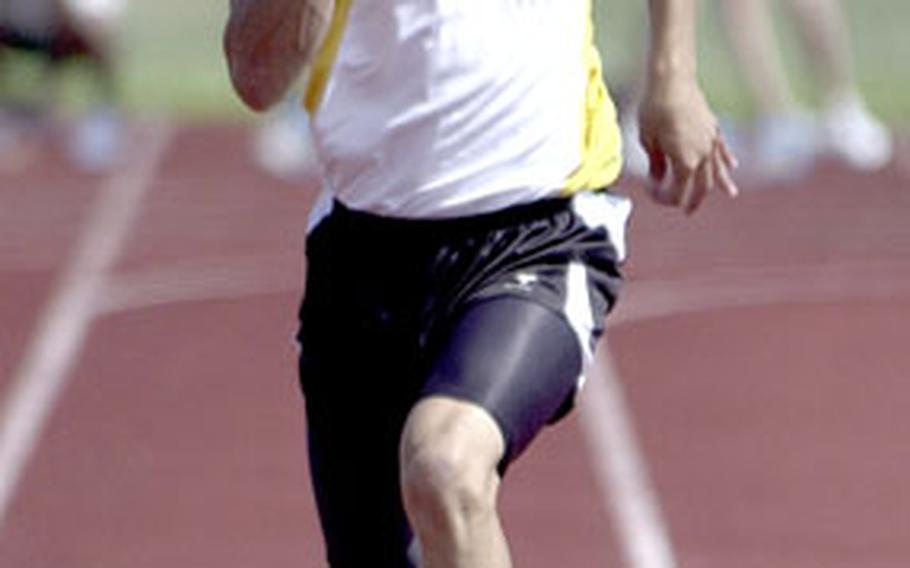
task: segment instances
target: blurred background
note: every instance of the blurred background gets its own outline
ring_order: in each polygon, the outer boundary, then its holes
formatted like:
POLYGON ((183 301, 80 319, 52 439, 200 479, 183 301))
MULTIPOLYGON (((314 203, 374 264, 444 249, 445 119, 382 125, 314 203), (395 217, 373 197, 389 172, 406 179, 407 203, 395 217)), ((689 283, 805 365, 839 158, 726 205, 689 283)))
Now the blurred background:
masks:
MULTIPOLYGON (((907 123, 910 112, 907 98, 897 86, 908 77, 897 62, 910 48, 902 39, 902 23, 909 15, 910 8, 900 2, 888 0, 869 0, 864 2, 839 1, 848 22, 857 79, 870 105, 891 124, 907 123)), ((700 28, 700 72, 705 90, 719 110, 738 116, 747 115, 751 110, 742 77, 730 53, 729 44, 722 30, 724 23, 718 6, 726 0, 702 0, 700 28)), ((627 2, 608 1, 596 3, 600 24, 599 38, 609 77, 613 72, 625 76, 634 72, 635 56, 627 47, 641 44, 641 24, 646 21, 646 2, 627 2)), ((807 104, 819 101, 819 95, 811 80, 811 59, 807 61, 794 29, 779 1, 772 0, 768 3, 775 17, 775 35, 791 81, 801 100, 807 104)))
MULTIPOLYGON (((200 0, 190 3, 173 0, 144 1, 132 0, 125 6, 118 44, 118 75, 122 88, 125 107, 134 112, 176 114, 191 119, 223 119, 244 120, 250 118, 228 89, 220 44, 221 29, 227 13, 226 2, 218 0, 200 0)), ((910 54, 910 45, 903 36, 910 12, 906 3, 893 0, 867 0, 863 2, 841 2, 850 24, 858 80, 871 106, 890 123, 906 123, 910 114, 910 102, 903 87, 910 78, 902 63, 910 54)), ((737 115, 748 111, 741 79, 731 60, 720 30, 721 24, 714 1, 704 0, 702 12, 701 71, 705 86, 717 106, 737 115)), ((644 42, 645 2, 597 1, 599 43, 602 47, 608 75, 632 73, 636 52, 644 42)), ((809 101, 816 97, 806 71, 807 64, 796 45, 791 22, 779 21, 778 36, 784 50, 784 58, 800 96, 809 101)), ((777 15, 780 7, 772 0, 777 15)))
MULTIPOLYGON (((85 4, 84 11, 104 14, 111 22, 99 35, 111 68, 111 101, 124 116, 171 117, 181 122, 260 123, 261 130, 272 129, 269 134, 260 133, 260 152, 276 163, 263 166, 283 176, 293 167, 272 156, 295 142, 290 131, 306 129, 306 119, 288 105, 263 120, 246 111, 229 89, 220 44, 221 27, 226 15, 225 3, 217 0, 147 2, 140 0, 65 0, 75 5, 85 4), (270 143, 279 148, 262 148, 270 143)), ((787 2, 746 0, 742 3, 719 1, 702 1, 700 54, 702 83, 709 97, 733 137, 754 124, 764 110, 749 82, 761 81, 762 76, 745 71, 744 59, 737 57, 734 38, 745 35, 738 30, 752 29, 747 11, 725 17, 724 5, 765 5, 771 9, 771 48, 751 56, 757 60, 779 58, 786 83, 769 89, 786 92, 805 114, 824 110, 826 83, 818 80, 826 63, 805 46, 807 34, 793 21, 792 13, 780 7, 787 2)), ((910 98, 903 87, 909 76, 902 66, 910 47, 902 37, 902 26, 910 12, 904 3, 886 0, 832 3, 825 0, 795 0, 794 5, 839 5, 848 29, 835 31, 841 44, 833 47, 845 61, 835 63, 848 68, 849 79, 872 115, 900 132, 910 116, 910 98)), ((596 2, 597 31, 609 84, 630 118, 634 115, 634 99, 640 79, 645 38, 646 2, 596 2)), ((7 102, 37 99, 67 120, 98 107, 98 76, 65 64, 54 83, 54 98, 49 100, 46 73, 33 54, 22 55, 14 51, 4 54, 0 94, 7 102)), ((824 24, 818 24, 813 31, 825 34, 824 24)), ((24 1, 5 0, 11 7, 24 1)))
MULTIPOLYGON (((221 27, 226 15, 225 1, 201 0, 190 3, 168 0, 155 2, 116 0, 68 0, 103 6, 100 10, 115 13, 105 41, 112 64, 116 103, 124 115, 173 117, 182 122, 252 123, 258 119, 241 107, 228 85, 220 44, 221 27)), ((902 64, 909 55, 910 44, 902 39, 903 24, 910 15, 910 9, 904 3, 887 0, 871 0, 862 3, 840 2, 848 27, 844 47, 855 84, 873 114, 900 132, 910 116, 910 98, 904 84, 910 79, 902 64)), ((724 120, 740 124, 756 117, 755 95, 749 91, 749 79, 731 47, 730 29, 749 27, 748 20, 737 21, 723 18, 724 0, 701 2, 700 76, 709 98, 724 120)), ((601 47, 610 84, 621 100, 627 97, 639 81, 646 21, 645 2, 596 2, 598 42, 601 47)), ((800 105, 809 110, 823 106, 824 88, 817 80, 819 63, 803 46, 798 28, 778 1, 768 3, 773 17, 774 53, 764 54, 775 58, 780 53, 789 88, 800 105)), ((5 54, 0 92, 19 100, 34 97, 44 83, 41 68, 31 55, 5 54)), ((97 101, 96 77, 70 68, 62 73, 55 110, 68 117, 79 113, 97 101)), ((13 5, 21 0, 5 0, 13 5)))
MULTIPOLYGON (((304 275, 304 226, 319 185, 304 115, 292 99, 263 117, 246 111, 231 91, 220 46, 227 0, 64 0, 64 22, 37 0, 0 0, 0 86, 0 568, 322 566, 322 547, 307 479, 305 439, 292 336, 304 275)), ((635 199, 627 290, 599 352, 602 376, 592 381, 579 412, 539 441, 506 483, 502 504, 518 567, 893 568, 910 566, 910 453, 907 448, 910 360, 905 346, 910 316, 910 84, 909 3, 897 0, 841 1, 849 41, 836 48, 847 59, 849 86, 835 98, 784 1, 768 1, 771 36, 761 36, 743 11, 749 0, 702 0, 701 81, 740 160, 741 198, 730 202, 715 195, 693 219, 653 205, 644 197, 641 156, 634 156, 634 119, 644 38, 646 1, 597 1, 598 41, 623 122, 629 168, 617 188, 635 199), (786 75, 783 87, 755 78, 748 60, 773 64, 777 56, 742 47, 746 38, 770 41, 786 75)))

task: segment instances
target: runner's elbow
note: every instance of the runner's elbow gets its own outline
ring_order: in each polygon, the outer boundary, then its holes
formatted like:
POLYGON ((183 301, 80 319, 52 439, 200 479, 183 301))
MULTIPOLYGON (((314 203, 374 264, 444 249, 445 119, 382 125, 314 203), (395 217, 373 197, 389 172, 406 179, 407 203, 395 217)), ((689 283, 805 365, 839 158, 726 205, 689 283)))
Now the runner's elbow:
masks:
POLYGON ((231 75, 232 83, 235 91, 243 103, 252 110, 256 112, 265 112, 281 100, 281 92, 277 93, 265 88, 264 82, 256 79, 255 74, 231 71, 231 75))
POLYGON ((254 111, 261 112, 266 111, 282 99, 284 90, 275 85, 276 81, 255 55, 254 50, 245 45, 238 39, 233 27, 229 25, 225 32, 223 40, 223 46, 232 85, 235 91, 244 104, 254 111))

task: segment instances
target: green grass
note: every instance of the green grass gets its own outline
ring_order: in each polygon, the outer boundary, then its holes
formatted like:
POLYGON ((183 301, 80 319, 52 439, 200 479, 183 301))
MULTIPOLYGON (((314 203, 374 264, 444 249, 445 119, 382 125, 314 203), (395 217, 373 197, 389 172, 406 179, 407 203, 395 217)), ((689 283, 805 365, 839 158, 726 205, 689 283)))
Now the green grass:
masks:
POLYGON ((122 54, 120 62, 123 90, 128 107, 144 113, 165 113, 203 120, 243 116, 243 111, 231 91, 221 50, 221 29, 227 13, 228 0, 134 0, 130 6, 121 43, 122 54))
MULTIPOLYGON (((168 114, 196 120, 236 120, 250 117, 231 92, 221 50, 221 29, 226 16, 228 0, 131 0, 121 41, 120 78, 127 108, 141 113, 168 114)), ((910 119, 910 74, 906 70, 906 63, 910 58, 910 42, 906 37, 906 23, 910 21, 910 3, 903 0, 843 1, 852 27, 858 80, 872 107, 890 121, 907 124, 910 119)), ((598 3, 598 32, 608 75, 613 85, 630 75, 636 55, 645 45, 645 1, 594 0, 598 3)), ((700 55, 702 81, 713 103, 725 112, 736 115, 748 112, 748 99, 727 55, 717 19, 712 13, 716 2, 737 0, 702 0, 700 55)), ((797 93, 808 101, 813 99, 812 87, 788 26, 781 25, 784 53, 797 93)))

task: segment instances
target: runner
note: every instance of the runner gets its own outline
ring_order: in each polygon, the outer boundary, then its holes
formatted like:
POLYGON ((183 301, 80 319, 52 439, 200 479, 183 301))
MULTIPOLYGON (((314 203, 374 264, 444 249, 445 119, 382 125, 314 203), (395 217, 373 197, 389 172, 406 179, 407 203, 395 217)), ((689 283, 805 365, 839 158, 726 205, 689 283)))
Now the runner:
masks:
MULTIPOLYGON (((301 380, 306 400, 311 472, 332 567, 416 566, 486 568, 512 565, 495 505, 501 478, 542 428, 570 411, 607 313, 616 301, 625 254, 624 229, 631 204, 609 188, 620 172, 621 138, 594 44, 590 0, 435 2, 423 0, 337 1, 325 42, 312 63, 300 38, 311 38, 312 3, 299 0, 233 0, 224 40, 232 78, 240 96, 257 111, 278 103, 304 67, 313 63, 307 102, 326 179, 326 196, 311 218, 306 294, 300 313, 301 380)), ((651 157, 655 200, 694 213, 709 190, 737 193, 729 175, 734 163, 695 79, 695 0, 651 0, 652 34, 648 84, 642 103, 642 134, 651 157)))

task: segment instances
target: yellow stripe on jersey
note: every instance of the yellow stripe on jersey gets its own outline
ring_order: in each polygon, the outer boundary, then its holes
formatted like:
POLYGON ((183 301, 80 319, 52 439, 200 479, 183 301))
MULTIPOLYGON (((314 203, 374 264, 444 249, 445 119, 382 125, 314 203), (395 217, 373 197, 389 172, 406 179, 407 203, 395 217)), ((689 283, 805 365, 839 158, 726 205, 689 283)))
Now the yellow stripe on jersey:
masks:
POLYGON ((589 0, 584 59, 587 76, 587 90, 584 104, 581 149, 581 163, 566 181, 564 191, 569 194, 588 189, 597 189, 607 187, 617 179, 620 173, 622 164, 622 143, 620 130, 617 121, 616 109, 603 80, 601 59, 594 38, 593 8, 589 0))
POLYGON ((347 23, 350 10, 353 0, 335 0, 335 9, 324 40, 313 62, 304 99, 304 105, 311 114, 315 113, 321 102, 337 56, 347 23))

